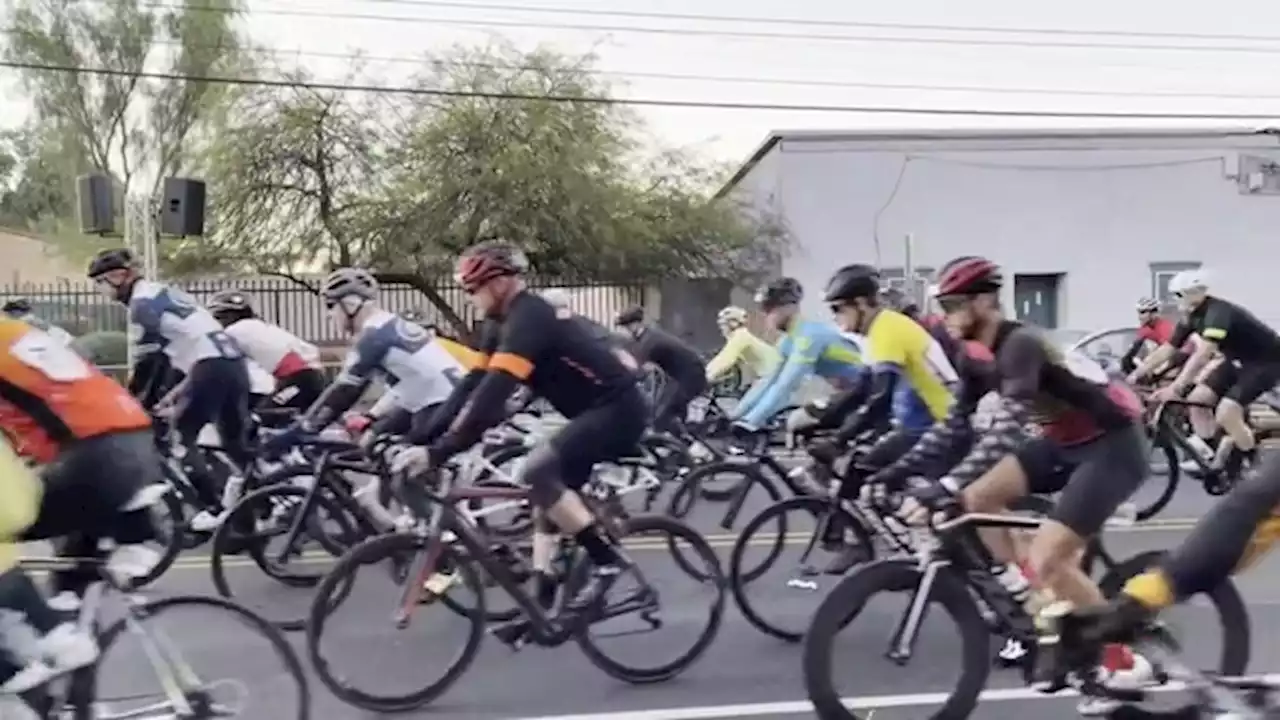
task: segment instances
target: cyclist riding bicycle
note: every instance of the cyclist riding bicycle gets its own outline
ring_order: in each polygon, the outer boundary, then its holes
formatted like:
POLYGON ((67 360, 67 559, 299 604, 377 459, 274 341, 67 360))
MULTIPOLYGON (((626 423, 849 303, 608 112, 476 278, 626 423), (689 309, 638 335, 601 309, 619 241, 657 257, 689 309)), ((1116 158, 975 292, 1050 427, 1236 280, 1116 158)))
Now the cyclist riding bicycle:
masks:
POLYGON ((792 396, 809 376, 816 375, 836 386, 838 390, 848 390, 859 382, 863 373, 860 350, 855 341, 844 336, 832 325, 802 319, 799 315, 799 304, 803 297, 803 289, 797 280, 785 277, 771 282, 757 294, 756 299, 765 314, 766 323, 783 334, 778 346, 782 360, 765 376, 758 380, 739 402, 731 417, 739 426, 751 431, 760 429, 773 417, 786 407, 792 396))
POLYGON ((440 431, 450 418, 438 412, 468 370, 424 329, 378 306, 379 285, 370 272, 356 268, 340 268, 330 273, 322 283, 320 293, 335 324, 354 339, 342 370, 329 386, 288 432, 269 441, 271 449, 288 447, 297 435, 317 432, 336 420, 356 403, 374 381, 381 376, 391 385, 366 413, 372 424, 358 423, 356 429, 363 430, 366 442, 381 434, 407 435, 411 441, 426 441, 440 431))
POLYGON ((706 365, 706 375, 708 382, 714 382, 729 372, 733 367, 738 366, 755 378, 764 378, 782 361, 778 350, 752 333, 747 326, 747 310, 736 306, 729 306, 720 310, 717 316, 717 325, 726 340, 725 345, 706 365))
POLYGON ((0 310, 8 317, 25 322, 47 333, 55 340, 68 345, 76 339, 69 332, 62 328, 46 321, 34 314, 32 303, 27 297, 16 297, 6 301, 0 310))
POLYGON ((651 363, 661 369, 667 378, 655 402, 653 428, 683 436, 683 423, 687 416, 689 404, 706 390, 707 384, 705 364, 697 351, 684 341, 656 326, 645 322, 644 309, 638 305, 622 310, 614 322, 632 339, 631 354, 641 365, 651 363))
POLYGON ((321 368, 318 348, 276 325, 268 323, 259 318, 255 310, 252 296, 237 290, 223 290, 211 297, 207 304, 208 309, 240 347, 251 361, 271 375, 275 379, 274 389, 269 402, 274 407, 304 409, 311 405, 325 388, 326 382, 321 368))
MULTIPOLYGON (((1032 539, 1023 568, 1008 530, 982 534, 994 558, 1005 567, 996 576, 1010 592, 1026 597, 1029 584, 1038 590, 1028 599, 1033 615, 1047 592, 1078 607, 1101 605, 1106 602, 1096 584, 1083 573, 1075 560, 1088 541, 1145 480, 1148 470, 1148 454, 1139 421, 1142 412, 1139 400, 1127 386, 1108 377, 1101 367, 1080 353, 1065 353, 1031 327, 1004 318, 998 300, 1004 280, 999 266, 983 257, 965 256, 949 262, 940 273, 938 300, 953 332, 990 350, 992 361, 983 363, 966 357, 960 366, 962 396, 948 416, 901 458, 867 481, 899 483, 913 475, 936 473, 937 463, 947 460, 979 400, 994 389, 1001 401, 988 430, 931 493, 958 493, 959 504, 966 512, 1001 513, 1026 494, 1058 494, 1053 513, 1032 539)), ((1105 653, 1099 677, 1112 686, 1134 686, 1151 678, 1151 664, 1122 646, 1113 646, 1105 653)), ((1103 699, 1086 699, 1079 709, 1083 715, 1104 712, 1111 706, 1103 699)), ((940 496, 925 494, 927 505, 936 505, 940 496)))
MULTIPOLYGON (((222 507, 224 499, 203 462, 197 441, 203 428, 214 423, 224 451, 242 474, 254 458, 249 449, 249 412, 251 387, 245 354, 214 317, 183 290, 141 277, 133 255, 127 248, 103 250, 90 262, 87 275, 105 296, 126 305, 137 340, 137 356, 163 352, 174 370, 184 376, 159 402, 152 412, 174 415, 174 427, 185 450, 184 460, 197 468, 191 479, 207 508, 222 507)), ((204 509, 191 519, 191 528, 199 532, 215 529, 223 514, 204 509)), ((238 474, 228 485, 237 486, 244 480, 238 474)))
MULTIPOLYGON (((482 347, 487 364, 468 375, 447 403, 445 413, 456 418, 445 434, 429 446, 404 449, 392 459, 393 469, 412 472, 439 465, 477 443, 485 431, 505 417, 505 401, 522 382, 568 420, 566 425, 531 449, 520 474, 538 514, 533 541, 534 568, 539 577, 538 597, 546 606, 555 595, 549 574, 554 540, 548 520, 561 532, 573 535, 592 563, 591 577, 564 609, 573 623, 597 605, 629 564, 615 540, 603 528, 576 492, 589 480, 595 464, 619 459, 633 451, 645 431, 649 408, 637 385, 634 372, 623 365, 608 342, 592 336, 583 325, 557 315, 556 309, 525 286, 528 261, 522 251, 502 241, 485 241, 466 250, 457 261, 456 278, 488 321, 482 347)), ((520 620, 498 633, 509 643, 521 639, 529 627, 520 620)))
POLYGON ((1248 407, 1280 381, 1280 335, 1243 307, 1209 294, 1208 277, 1202 270, 1178 272, 1171 280, 1169 287, 1184 314, 1168 341, 1146 358, 1130 375, 1130 381, 1139 381, 1169 359, 1195 334, 1202 340, 1172 384, 1152 394, 1152 401, 1160 402, 1178 397, 1196 382, 1186 400, 1203 405, 1189 408, 1194 432, 1207 447, 1213 442, 1217 425, 1227 434, 1221 441, 1212 460, 1212 466, 1228 476, 1235 476, 1245 460, 1253 456, 1256 442, 1248 421, 1248 407), (1219 350, 1225 360, 1203 377, 1196 378, 1219 350))

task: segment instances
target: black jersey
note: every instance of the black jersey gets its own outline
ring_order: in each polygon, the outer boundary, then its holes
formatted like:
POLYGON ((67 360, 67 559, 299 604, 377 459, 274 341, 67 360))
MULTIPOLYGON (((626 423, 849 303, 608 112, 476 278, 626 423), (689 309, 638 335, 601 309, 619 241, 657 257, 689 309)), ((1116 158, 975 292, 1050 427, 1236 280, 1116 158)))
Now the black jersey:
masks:
POLYGON ((552 305, 538 295, 526 291, 518 294, 510 302, 504 316, 488 323, 480 350, 487 356, 485 367, 492 370, 503 370, 529 386, 535 394, 547 400, 556 411, 568 418, 632 393, 639 397, 634 375, 615 354, 608 340, 599 334, 600 326, 578 317, 560 317, 552 305))
POLYGON ((1280 335, 1247 310, 1238 305, 1219 298, 1210 296, 1178 323, 1169 342, 1174 347, 1183 347, 1193 333, 1207 341, 1213 342, 1227 359, 1248 363, 1280 363, 1280 335))

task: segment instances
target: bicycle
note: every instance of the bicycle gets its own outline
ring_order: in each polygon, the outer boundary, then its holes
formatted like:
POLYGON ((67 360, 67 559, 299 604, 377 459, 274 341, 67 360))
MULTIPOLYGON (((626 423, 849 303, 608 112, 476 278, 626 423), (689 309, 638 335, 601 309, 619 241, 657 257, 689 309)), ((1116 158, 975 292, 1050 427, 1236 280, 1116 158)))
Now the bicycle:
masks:
MULTIPOLYGON (((1033 530, 1041 525, 1041 519, 1014 515, 969 513, 933 524, 933 542, 916 549, 916 557, 883 560, 864 565, 840 581, 819 607, 804 638, 803 669, 808 696, 823 719, 857 718, 843 706, 834 685, 832 657, 836 632, 847 626, 874 595, 887 592, 910 592, 911 602, 895 629, 886 657, 901 667, 911 660, 921 623, 931 604, 939 605, 960 630, 963 659, 963 674, 932 720, 962 720, 972 714, 991 671, 990 635, 1015 639, 1027 648, 1036 648, 1038 639, 1032 618, 991 572, 997 564, 976 532, 982 527, 1033 530)), ((1248 613, 1238 590, 1228 581, 1207 594, 1222 622, 1225 638, 1218 669, 1225 675, 1239 675, 1246 668, 1251 650, 1248 613)), ((1094 538, 1089 543, 1085 558, 1090 570, 1095 559, 1110 567, 1099 584, 1105 596, 1117 594, 1127 579, 1157 564, 1163 555, 1160 551, 1144 552, 1117 564, 1094 538)), ((1033 682, 1036 652, 1030 652, 1019 662, 1026 682, 1033 682)))
MULTIPOLYGON (((121 589, 102 571, 99 559, 24 560, 21 564, 27 570, 97 569, 101 577, 86 589, 77 620, 81 628, 96 635, 101 653, 97 662, 19 696, 23 703, 41 720, 209 720, 239 716, 247 706, 247 696, 238 698, 239 704, 224 704, 214 698, 217 688, 230 687, 242 692, 248 689, 241 681, 230 678, 208 681, 202 679, 183 658, 178 645, 158 629, 146 627, 153 618, 182 609, 215 610, 231 616, 242 626, 267 640, 272 652, 282 663, 296 690, 297 712, 281 714, 273 709, 273 717, 309 720, 311 700, 305 672, 296 654, 281 634, 263 619, 241 606, 221 598, 181 595, 154 600, 141 599, 121 589), (136 637, 140 642, 146 663, 161 685, 160 699, 129 711, 105 713, 99 704, 145 700, 149 696, 132 695, 126 698, 101 698, 97 685, 105 657, 115 642, 123 637, 136 637), (119 597, 120 616, 103 631, 99 626, 108 597, 119 597)), ((271 684, 272 701, 289 696, 278 680, 271 684)))
POLYGON ((661 607, 657 593, 634 565, 628 572, 642 587, 622 600, 611 599, 581 618, 566 622, 561 618, 567 603, 586 581, 591 568, 579 552, 573 552, 562 580, 560 599, 555 611, 544 610, 523 587, 524 579, 511 570, 502 554, 495 553, 487 536, 457 507, 475 498, 526 499, 525 488, 457 487, 455 473, 439 471, 439 488, 432 490, 417 481, 400 486, 402 500, 420 520, 413 532, 390 534, 368 540, 347 553, 320 584, 314 596, 307 632, 307 651, 320 681, 339 698, 354 706, 378 712, 408 711, 430 703, 457 681, 475 659, 485 632, 485 591, 479 576, 483 570, 516 604, 525 619, 495 629, 494 635, 516 650, 528 641, 549 648, 574 640, 594 665, 612 677, 638 685, 660 682, 680 674, 705 652, 718 632, 724 611, 724 582, 717 555, 701 534, 670 518, 648 514, 617 520, 604 513, 597 513, 619 539, 655 534, 663 537, 669 546, 679 542, 689 545, 705 567, 698 580, 711 585, 715 593, 702 631, 694 635, 691 647, 673 661, 649 668, 630 667, 607 656, 587 631, 592 624, 623 615, 638 615, 652 631, 662 626, 661 607), (337 673, 321 646, 330 617, 347 596, 360 566, 385 563, 395 568, 408 568, 391 624, 400 631, 408 627, 416 610, 450 598, 461 585, 475 594, 466 641, 440 679, 414 692, 396 695, 364 691, 337 673))

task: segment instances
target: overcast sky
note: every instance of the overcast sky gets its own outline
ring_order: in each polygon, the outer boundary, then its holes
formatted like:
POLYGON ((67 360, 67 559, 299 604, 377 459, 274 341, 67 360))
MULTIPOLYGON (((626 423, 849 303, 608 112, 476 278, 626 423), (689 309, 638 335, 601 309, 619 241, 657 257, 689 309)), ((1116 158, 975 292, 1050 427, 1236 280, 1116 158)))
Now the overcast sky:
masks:
MULTIPOLYGON (((492 0, 488 3, 454 0, 251 0, 248 27, 255 41, 310 68, 322 81, 342 79, 348 61, 320 55, 361 52, 373 58, 367 74, 379 84, 394 85, 414 72, 413 57, 458 42, 477 42, 500 34, 526 49, 544 45, 568 53, 595 52, 625 98, 716 103, 1123 113, 1280 114, 1280 3, 1251 0, 1177 4, 1152 0, 1077 0, 1071 3, 1043 3, 1020 0, 916 0, 906 3, 752 0, 492 0), (624 16, 613 13, 685 13, 756 21, 624 16), (992 28, 1012 28, 1047 32, 993 32, 992 28), (555 8, 566 12, 535 12, 518 8, 555 8)), ((694 146, 721 160, 744 158, 770 130, 800 128, 976 127, 1118 125, 1124 120, 695 108, 643 107, 655 140, 666 145, 694 146)), ((1183 119, 1162 122, 1184 125, 1264 125, 1267 120, 1183 119)), ((1128 124, 1157 125, 1163 121, 1139 119, 1128 124)))

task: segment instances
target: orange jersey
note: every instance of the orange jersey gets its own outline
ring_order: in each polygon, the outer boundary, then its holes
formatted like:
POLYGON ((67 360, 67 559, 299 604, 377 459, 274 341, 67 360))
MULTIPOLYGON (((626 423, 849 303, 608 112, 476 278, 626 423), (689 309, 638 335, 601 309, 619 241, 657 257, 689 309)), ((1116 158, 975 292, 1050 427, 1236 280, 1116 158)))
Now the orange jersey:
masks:
POLYGON ((132 431, 151 427, 151 419, 137 401, 118 383, 105 375, 69 348, 57 342, 45 333, 17 320, 2 319, 0 323, 0 429, 21 455, 46 463, 54 459, 63 445, 81 439, 118 431, 132 431))

